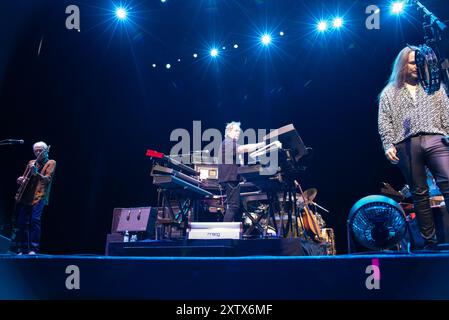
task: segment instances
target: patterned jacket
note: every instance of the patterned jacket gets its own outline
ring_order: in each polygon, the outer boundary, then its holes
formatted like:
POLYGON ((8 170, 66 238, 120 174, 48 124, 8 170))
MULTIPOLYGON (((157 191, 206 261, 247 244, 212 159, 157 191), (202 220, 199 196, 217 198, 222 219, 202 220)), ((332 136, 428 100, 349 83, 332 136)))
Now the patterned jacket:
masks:
POLYGON ((415 99, 414 100, 409 91, 406 87, 398 88, 392 85, 388 85, 383 91, 380 96, 378 119, 378 128, 383 147, 385 151, 400 142, 419 133, 423 133, 440 134, 445 135, 449 134, 449 99, 443 86, 438 91, 430 95, 425 92, 421 85, 417 87, 415 99))

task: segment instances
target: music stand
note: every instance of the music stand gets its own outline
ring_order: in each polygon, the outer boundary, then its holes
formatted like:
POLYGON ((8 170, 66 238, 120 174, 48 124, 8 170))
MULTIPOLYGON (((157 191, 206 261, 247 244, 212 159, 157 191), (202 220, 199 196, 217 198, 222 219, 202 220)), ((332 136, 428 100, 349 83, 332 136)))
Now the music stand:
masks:
MULTIPOLYGON (((292 203, 293 213, 295 217, 296 221, 298 221, 299 213, 296 207, 296 195, 294 181, 299 169, 299 160, 309 153, 305 145, 293 124, 289 124, 271 132, 262 138, 265 141, 277 140, 281 142, 283 151, 285 156, 281 161, 281 167, 283 167, 284 177, 286 183, 286 187, 284 191, 284 199, 292 203)), ((285 230, 282 219, 282 212, 281 214, 280 227, 279 231, 283 229, 283 237, 292 227, 292 210, 288 209, 288 221, 285 230)), ((296 234, 299 235, 298 223, 296 223, 296 234)))
POLYGON ((304 143, 295 128, 293 124, 289 124, 273 131, 263 137, 263 141, 278 140, 282 143, 282 149, 286 150, 290 150, 292 156, 295 162, 297 162, 304 156, 308 153, 307 149, 304 143))

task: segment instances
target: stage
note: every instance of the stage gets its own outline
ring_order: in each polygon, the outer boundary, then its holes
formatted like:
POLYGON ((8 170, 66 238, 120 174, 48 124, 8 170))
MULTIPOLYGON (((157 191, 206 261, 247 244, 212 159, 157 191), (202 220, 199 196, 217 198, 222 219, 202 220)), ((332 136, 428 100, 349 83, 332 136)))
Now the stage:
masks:
MULTIPOLYGON (((304 317, 306 310, 321 318, 337 318, 334 310, 341 309, 348 315, 386 315, 384 308, 370 308, 359 314, 356 308, 324 308, 321 300, 449 300, 449 0, 312 1, 302 0, 205 1, 116 1, 19 0, 2 2, 0 64, 0 99, 2 106, 0 145, 0 300, 94 300, 145 300, 144 313, 156 318, 163 302, 187 303, 232 301, 265 305, 283 301, 293 302, 287 319, 304 317), (424 250, 441 243, 437 251, 424 250), (298 300, 305 300, 306 309, 299 306, 298 300)), ((131 316, 137 311, 120 303, 105 309, 131 316)), ((396 310, 417 310, 417 304, 411 303, 396 310)), ((162 311, 163 318, 173 318, 169 309, 162 311)), ((15 316, 28 308, 14 307, 15 316)), ((34 318, 42 309, 32 307, 34 318)))
POLYGON ((255 300, 260 301, 345 299, 360 300, 449 299, 449 252, 444 253, 398 254, 372 254, 325 256, 258 256, 236 257, 158 257, 55 255, 22 255, 4 254, 0 256, 0 299, 135 299, 192 301, 197 300, 255 300), (373 272, 372 265, 377 266, 379 271, 378 277, 373 272), (374 285, 373 278, 378 278, 378 285, 374 285))

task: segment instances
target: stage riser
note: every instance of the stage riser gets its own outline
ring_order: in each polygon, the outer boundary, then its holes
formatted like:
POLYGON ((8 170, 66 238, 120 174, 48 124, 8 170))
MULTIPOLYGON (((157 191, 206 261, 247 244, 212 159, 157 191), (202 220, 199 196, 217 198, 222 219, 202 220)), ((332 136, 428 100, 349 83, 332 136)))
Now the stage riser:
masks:
POLYGON ((249 256, 298 256, 325 255, 319 244, 312 241, 308 241, 298 238, 277 238, 275 239, 264 239, 242 240, 223 239, 203 240, 198 239, 194 240, 158 241, 118 242, 112 242, 108 244, 108 255, 113 256, 146 256, 144 257, 164 256, 187 257, 185 256, 206 257, 226 257, 249 256))
POLYGON ((299 299, 449 299, 449 255, 407 256, 307 257, 193 258, 129 258, 56 256, 50 257, 0 257, 0 299, 168 299, 172 300, 213 299, 233 300, 238 299, 260 300, 299 299), (365 273, 373 258, 379 259, 381 277, 379 290, 367 290, 365 283, 369 275, 365 273), (78 266, 80 273, 80 290, 68 290, 65 284, 67 276, 66 268, 71 265, 78 266))

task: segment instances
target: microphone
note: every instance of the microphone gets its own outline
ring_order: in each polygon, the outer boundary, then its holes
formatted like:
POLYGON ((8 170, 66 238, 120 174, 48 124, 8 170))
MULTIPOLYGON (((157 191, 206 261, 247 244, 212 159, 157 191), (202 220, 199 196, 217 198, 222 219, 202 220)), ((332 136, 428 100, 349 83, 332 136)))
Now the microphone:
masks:
POLYGON ((0 145, 11 145, 20 144, 24 144, 24 140, 12 139, 7 139, 0 141, 0 145))
POLYGON ((8 139, 4 141, 7 143, 12 144, 24 144, 24 140, 12 139, 8 139))

